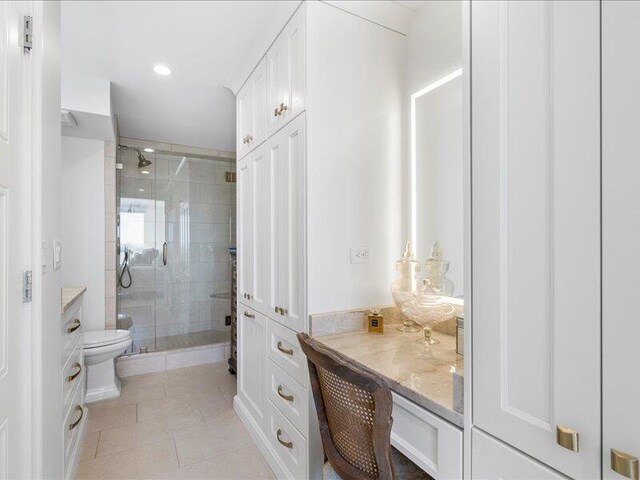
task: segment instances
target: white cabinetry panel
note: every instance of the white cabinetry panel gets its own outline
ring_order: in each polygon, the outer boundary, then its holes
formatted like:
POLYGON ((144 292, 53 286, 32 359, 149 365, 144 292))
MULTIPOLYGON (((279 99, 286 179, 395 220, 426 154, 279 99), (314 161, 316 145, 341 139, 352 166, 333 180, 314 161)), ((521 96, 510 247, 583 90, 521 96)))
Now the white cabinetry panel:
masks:
POLYGON ((640 2, 608 1, 602 3, 602 140, 603 284, 603 334, 603 476, 607 479, 620 479, 625 478, 611 469, 611 448, 640 458, 640 409, 637 405, 640 397, 640 384, 638 380, 640 369, 640 356, 638 352, 640 325, 635 298, 638 293, 638 272, 640 268, 640 210, 638 196, 638 185, 640 181, 640 163, 638 156, 640 97, 640 62, 637 51, 640 40, 640 2))
POLYGON ((551 469, 479 430, 474 428, 472 435, 473 450, 472 455, 472 474, 471 478, 481 480, 564 480, 568 478, 551 469))
POLYGON ((238 360, 239 364, 238 375, 238 393, 242 398, 244 404, 251 413, 255 421, 263 428, 265 427, 266 377, 266 317, 253 310, 240 306, 238 310, 238 360))
POLYGON ((256 68, 245 84, 236 96, 236 126, 237 144, 236 157, 240 159, 263 142, 266 138, 266 74, 265 61, 263 60, 256 68))
POLYGON ((250 158, 246 157, 237 164, 237 242, 238 278, 237 282, 238 294, 238 301, 246 305, 251 305, 250 300, 254 277, 253 271, 254 259, 253 209, 253 166, 250 158))
POLYGON ((474 302, 474 423, 493 435, 566 474, 578 478, 597 478, 600 473, 600 313, 599 82, 599 4, 594 2, 472 2, 472 96, 473 280, 474 302), (577 453, 556 444, 556 426, 578 430, 581 444, 577 453))

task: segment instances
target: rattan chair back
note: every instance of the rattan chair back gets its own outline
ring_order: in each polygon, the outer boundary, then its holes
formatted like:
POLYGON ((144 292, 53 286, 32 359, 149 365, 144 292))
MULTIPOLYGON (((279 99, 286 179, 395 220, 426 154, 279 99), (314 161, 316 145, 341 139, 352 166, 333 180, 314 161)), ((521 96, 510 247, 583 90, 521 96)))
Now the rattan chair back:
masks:
POLYGON ((385 382, 376 375, 341 355, 324 347, 305 333, 299 333, 298 337, 301 347, 307 358, 310 379, 325 455, 333 468, 343 480, 393 479, 394 475, 391 456, 390 434, 392 425, 392 401, 391 392, 385 382))

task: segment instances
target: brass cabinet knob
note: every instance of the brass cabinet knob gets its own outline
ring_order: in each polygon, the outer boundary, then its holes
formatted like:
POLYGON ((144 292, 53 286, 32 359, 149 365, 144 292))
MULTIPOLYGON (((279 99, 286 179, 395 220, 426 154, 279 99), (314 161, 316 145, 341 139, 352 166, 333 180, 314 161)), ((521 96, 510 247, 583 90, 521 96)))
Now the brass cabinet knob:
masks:
POLYGON ((633 455, 611 448, 611 469, 621 475, 630 479, 635 480, 639 480, 639 459, 633 455))
POLYGON ((247 138, 247 143, 251 143, 249 142, 253 141, 253 137, 250 135, 248 135, 247 138))
POLYGON ((281 114, 285 111, 287 110, 287 106, 283 103, 281 103, 279 107, 279 114, 281 114))
POLYGON ((281 113, 282 112, 278 109, 280 108, 275 108, 274 111, 274 116, 279 116, 281 113))
POLYGON ((557 426, 556 429, 556 438, 557 444, 565 448, 574 452, 579 452, 579 433, 571 429, 565 427, 557 426))
POLYGON ((248 313, 250 312, 245 311, 244 313, 244 317, 245 315, 246 317, 254 319, 255 317, 255 315, 253 314, 248 313))

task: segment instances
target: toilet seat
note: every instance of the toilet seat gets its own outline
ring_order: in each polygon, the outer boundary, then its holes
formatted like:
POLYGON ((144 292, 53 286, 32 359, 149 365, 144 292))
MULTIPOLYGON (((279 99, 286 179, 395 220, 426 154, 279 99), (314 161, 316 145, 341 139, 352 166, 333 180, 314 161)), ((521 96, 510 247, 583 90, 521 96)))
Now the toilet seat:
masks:
POLYGON ((112 345, 123 342, 125 342, 130 339, 132 333, 128 330, 103 330, 99 331, 89 331, 84 333, 84 348, 86 349, 97 348, 112 345))

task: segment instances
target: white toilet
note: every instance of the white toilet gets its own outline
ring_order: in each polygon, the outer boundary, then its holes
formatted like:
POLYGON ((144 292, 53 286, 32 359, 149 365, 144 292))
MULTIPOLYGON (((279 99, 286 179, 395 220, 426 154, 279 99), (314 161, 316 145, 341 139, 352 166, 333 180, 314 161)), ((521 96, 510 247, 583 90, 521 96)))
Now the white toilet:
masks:
POLYGON ((84 333, 84 361, 87 368, 87 388, 85 402, 89 403, 119 397, 121 390, 120 382, 115 373, 115 359, 124 353, 132 344, 131 332, 127 330, 103 330, 101 331, 90 331, 84 333))

